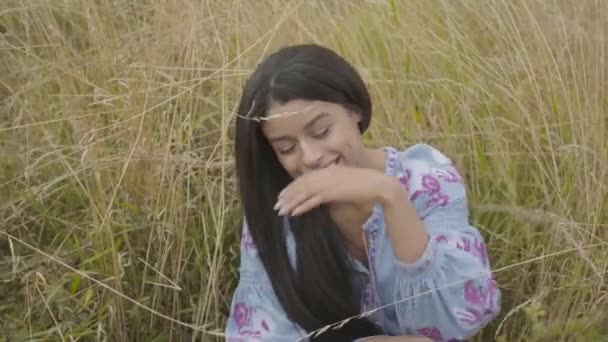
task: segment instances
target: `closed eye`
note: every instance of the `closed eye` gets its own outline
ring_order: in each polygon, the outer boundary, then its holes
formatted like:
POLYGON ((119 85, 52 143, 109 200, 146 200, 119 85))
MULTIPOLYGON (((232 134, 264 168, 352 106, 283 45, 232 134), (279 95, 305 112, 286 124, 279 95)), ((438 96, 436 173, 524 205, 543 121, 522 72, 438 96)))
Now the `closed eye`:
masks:
POLYGON ((324 128, 326 129, 323 129, 314 133, 313 136, 315 138, 322 138, 326 136, 329 132, 329 128, 324 128))
POLYGON ((293 151, 295 147, 293 144, 286 147, 278 148, 277 151, 281 154, 287 154, 293 151))

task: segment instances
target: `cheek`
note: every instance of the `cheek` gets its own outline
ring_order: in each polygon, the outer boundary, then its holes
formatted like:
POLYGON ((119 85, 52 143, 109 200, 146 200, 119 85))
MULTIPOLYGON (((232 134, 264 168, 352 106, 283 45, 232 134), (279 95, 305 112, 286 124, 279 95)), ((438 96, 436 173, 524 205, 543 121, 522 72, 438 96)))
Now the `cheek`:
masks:
POLYGON ((293 177, 296 172, 297 166, 297 164, 295 158, 288 156, 282 156, 278 154, 276 154, 279 161, 279 162, 288 174, 293 177))
POLYGON ((352 150, 353 142, 348 136, 344 135, 339 136, 335 137, 328 142, 328 150, 333 153, 337 153, 342 155, 347 158, 352 154, 352 150))

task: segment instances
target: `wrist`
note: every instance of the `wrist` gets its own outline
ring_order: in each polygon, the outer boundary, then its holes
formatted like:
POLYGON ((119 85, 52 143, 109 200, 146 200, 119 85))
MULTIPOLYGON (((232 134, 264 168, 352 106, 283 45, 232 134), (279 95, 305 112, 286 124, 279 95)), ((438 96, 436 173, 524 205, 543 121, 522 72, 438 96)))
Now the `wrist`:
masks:
POLYGON ((380 203, 384 207, 390 207, 395 205, 398 203, 403 203, 404 199, 409 202, 409 199, 405 190, 401 185, 398 178, 382 174, 377 184, 376 188, 378 191, 375 200, 380 203))

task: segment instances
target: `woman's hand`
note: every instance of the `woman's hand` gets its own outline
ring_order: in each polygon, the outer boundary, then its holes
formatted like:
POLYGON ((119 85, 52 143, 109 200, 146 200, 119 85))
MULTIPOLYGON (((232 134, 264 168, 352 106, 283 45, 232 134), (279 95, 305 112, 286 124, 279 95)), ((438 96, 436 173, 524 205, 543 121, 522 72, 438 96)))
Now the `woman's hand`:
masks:
POLYGON ((288 185, 280 194, 274 210, 279 210, 279 215, 285 215, 298 216, 322 204, 336 201, 351 202, 363 202, 382 201, 390 197, 397 191, 402 190, 396 178, 390 177, 379 171, 370 169, 336 166, 313 171, 301 176, 288 185))

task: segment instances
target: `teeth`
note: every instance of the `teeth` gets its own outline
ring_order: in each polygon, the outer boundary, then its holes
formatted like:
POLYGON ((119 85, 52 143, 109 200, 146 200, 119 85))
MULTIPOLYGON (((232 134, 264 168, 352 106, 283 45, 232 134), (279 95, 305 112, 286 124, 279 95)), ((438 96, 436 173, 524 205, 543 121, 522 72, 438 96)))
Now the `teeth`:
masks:
POLYGON ((335 160, 335 161, 325 167, 337 167, 339 162, 339 158, 335 160))

